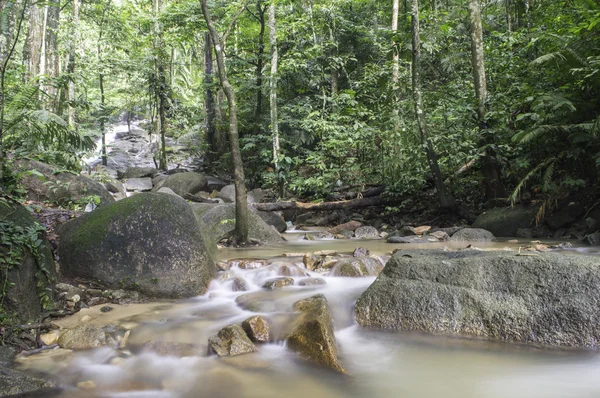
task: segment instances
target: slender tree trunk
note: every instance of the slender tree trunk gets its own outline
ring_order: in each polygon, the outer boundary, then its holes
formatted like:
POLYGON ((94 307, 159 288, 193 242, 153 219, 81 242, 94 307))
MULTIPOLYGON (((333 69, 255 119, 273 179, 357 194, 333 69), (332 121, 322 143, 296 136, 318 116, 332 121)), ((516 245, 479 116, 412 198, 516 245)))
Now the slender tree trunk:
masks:
POLYGON ((168 100, 167 95, 167 87, 166 70, 162 52, 164 51, 164 43, 162 39, 162 29, 158 17, 162 7, 161 0, 154 0, 154 36, 155 66, 156 77, 155 86, 157 101, 159 124, 158 130, 161 142, 159 153, 159 168, 166 171, 168 167, 166 155, 166 109, 168 100))
POLYGON ((492 199, 498 197, 505 197, 506 195, 500 179, 500 171, 493 151, 490 147, 493 143, 493 135, 486 133, 487 127, 486 117, 487 109, 487 98, 488 98, 484 60, 483 35, 479 0, 469 0, 469 8, 471 23, 471 42, 472 64, 477 107, 478 122, 481 136, 481 143, 485 148, 483 171, 484 175, 484 182, 486 189, 486 199, 492 199))
POLYGON ((23 61, 25 69, 25 82, 29 82, 33 78, 39 75, 40 71, 41 50, 43 31, 43 10, 37 5, 33 4, 30 8, 29 14, 28 31, 23 50, 23 61))
POLYGON ((265 8, 261 5, 261 1, 259 0, 256 5, 257 11, 257 18, 260 25, 258 49, 256 69, 256 105, 254 115, 254 134, 256 135, 260 134, 261 129, 262 107, 262 91, 263 73, 262 75, 264 53, 265 19, 265 8))
POLYGON ((215 112, 215 103, 213 88, 213 74, 212 70, 213 64, 212 46, 209 32, 205 33, 204 62, 205 107, 206 113, 206 135, 209 146, 207 157, 209 164, 211 164, 217 159, 219 152, 216 139, 215 112))
POLYGON ((76 108, 74 103, 75 101, 75 80, 76 56, 76 50, 78 46, 79 28, 79 0, 73 0, 73 7, 72 30, 71 43, 69 53, 68 66, 67 71, 69 75, 68 88, 68 123, 71 128, 75 129, 76 125, 75 126, 76 108))
POLYGON ((107 166, 107 155, 106 140, 105 121, 106 117, 105 110, 105 103, 104 80, 104 76, 101 71, 99 74, 99 82, 101 98, 101 105, 100 110, 101 108, 100 123, 100 130, 102 138, 102 165, 107 166))
POLYGON ((248 240, 248 208, 243 165, 239 144, 238 127, 236 98, 235 93, 227 77, 226 67, 223 52, 223 46, 215 27, 208 9, 207 0, 201 0, 202 11, 208 27, 215 50, 220 81, 228 101, 229 111, 229 139, 234 169, 234 182, 236 194, 236 218, 235 235, 240 243, 246 243, 248 240))
POLYGON ((432 143, 428 136, 425 111, 423 106, 420 82, 420 44, 419 7, 418 0, 413 0, 412 5, 412 85, 416 117, 422 144, 425 148, 429 165, 440 201, 441 207, 446 208, 455 208, 455 203, 454 198, 447 192, 442 175, 432 143))
POLYGON ((511 0, 505 0, 506 14, 507 32, 511 32, 512 30, 512 26, 511 7, 511 0))
POLYGON ((276 10, 274 0, 272 0, 269 10, 269 23, 271 55, 271 69, 270 92, 270 105, 271 125, 273 144, 273 160, 275 172, 276 172, 280 198, 284 196, 284 184, 279 163, 280 149, 278 116, 277 99, 277 95, 278 61, 278 50, 276 36, 276 10))
MULTIPOLYGON (((393 107, 394 129, 396 132, 400 130, 399 115, 399 66, 399 51, 398 44, 394 38, 393 45, 392 79, 392 95, 393 107)), ((399 0, 393 0, 392 19, 392 33, 396 36, 398 29, 399 5, 399 0)))
MULTIPOLYGON (((60 13, 60 4, 59 0, 51 0, 47 8, 47 19, 45 33, 45 64, 46 70, 45 72, 49 79, 56 79, 60 73, 60 56, 58 46, 58 37, 60 13)), ((57 112, 59 104, 59 90, 57 89, 55 84, 47 84, 46 88, 50 101, 50 108, 55 112, 57 112)))
MULTIPOLYGON (((330 66, 331 70, 331 76, 330 74, 331 84, 331 96, 336 97, 339 92, 339 72, 337 64, 337 60, 333 59, 334 64, 330 66)), ((337 58, 338 53, 337 49, 337 45, 334 32, 335 24, 332 20, 332 26, 329 27, 329 37, 332 48, 330 56, 333 58, 337 58)))

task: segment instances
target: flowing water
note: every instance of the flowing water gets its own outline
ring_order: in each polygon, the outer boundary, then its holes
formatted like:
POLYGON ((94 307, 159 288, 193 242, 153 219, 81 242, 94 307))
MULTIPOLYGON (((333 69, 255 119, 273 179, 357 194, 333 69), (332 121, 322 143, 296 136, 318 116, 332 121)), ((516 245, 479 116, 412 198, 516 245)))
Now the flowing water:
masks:
MULTIPOLYGON (((207 294, 190 300, 116 306, 112 312, 103 313, 97 308, 86 309, 71 317, 57 322, 63 327, 77 326, 84 315, 90 315, 90 324, 103 325, 114 323, 132 330, 125 351, 108 348, 79 352, 58 349, 19 359, 19 368, 54 373, 66 388, 54 397, 158 398, 235 397, 254 398, 419 397, 470 398, 532 398, 571 397, 583 398, 600 397, 600 356, 593 352, 538 349, 523 346, 409 333, 366 330, 354 325, 352 315, 353 303, 375 278, 324 277, 303 269, 301 257, 280 257, 282 253, 311 251, 323 249, 350 251, 359 246, 368 247, 385 260, 391 249, 399 246, 373 241, 291 242, 281 246, 244 250, 221 250, 221 258, 269 258, 270 266, 256 269, 233 268, 212 283, 207 294), (293 315, 292 306, 295 301, 322 292, 327 298, 332 310, 341 362, 351 376, 344 376, 308 365, 286 350, 281 340, 260 346, 257 353, 227 358, 206 355, 208 338, 224 326, 241 321, 258 313, 271 322, 273 335, 280 336, 293 315), (275 291, 260 289, 265 281, 280 274, 283 264, 297 282, 309 276, 317 276, 326 280, 327 284, 318 286, 291 286, 275 291), (179 357, 145 352, 139 348, 147 341, 194 344, 201 355, 179 357), (234 292, 231 277, 243 278, 249 288, 249 292, 234 292)), ((507 244, 499 243, 486 248, 504 248, 507 244)))

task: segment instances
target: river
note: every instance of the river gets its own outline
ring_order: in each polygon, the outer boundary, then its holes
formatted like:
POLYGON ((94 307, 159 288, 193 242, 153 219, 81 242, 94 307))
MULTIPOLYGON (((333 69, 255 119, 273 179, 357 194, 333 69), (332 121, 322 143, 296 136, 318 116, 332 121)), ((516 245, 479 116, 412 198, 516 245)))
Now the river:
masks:
MULTIPOLYGON (((301 263, 301 257, 282 257, 283 253, 331 249, 348 252, 359 246, 367 247, 385 261, 391 249, 399 246, 376 241, 348 241, 290 242, 283 245, 248 249, 220 249, 220 258, 267 258, 272 265, 263 268, 248 270, 233 267, 228 276, 243 278, 251 292, 233 292, 231 281, 214 280, 205 296, 177 302, 159 302, 116 306, 112 312, 102 313, 97 306, 56 322, 63 328, 79 325, 82 317, 89 314, 91 324, 100 325, 116 323, 132 331, 126 349, 105 348, 77 353, 61 349, 49 350, 33 356, 19 358, 17 365, 21 368, 53 373, 66 389, 53 397, 152 398, 216 398, 220 397, 269 398, 324 398, 347 397, 393 398, 397 397, 504 398, 600 397, 600 357, 596 352, 543 349, 468 339, 450 338, 413 333, 364 330, 353 323, 353 303, 375 278, 322 277, 328 284, 319 286, 292 286, 276 291, 266 291, 260 287, 268 279, 279 274, 278 267, 284 262, 301 263), (332 310, 341 362, 350 375, 344 376, 303 363, 287 350, 281 340, 260 346, 257 353, 228 358, 206 356, 208 338, 224 326, 241 321, 257 313, 246 310, 248 302, 261 302, 260 314, 270 322, 273 333, 277 336, 293 316, 292 305, 295 301, 322 292, 327 298, 332 310), (138 350, 147 341, 195 344, 202 355, 185 357, 163 356, 138 350)), ((483 250, 501 249, 508 246, 515 250, 518 245, 502 242, 484 245, 483 250)), ((322 276, 300 269, 294 279, 301 280, 300 272, 306 272, 311 276, 322 276)))

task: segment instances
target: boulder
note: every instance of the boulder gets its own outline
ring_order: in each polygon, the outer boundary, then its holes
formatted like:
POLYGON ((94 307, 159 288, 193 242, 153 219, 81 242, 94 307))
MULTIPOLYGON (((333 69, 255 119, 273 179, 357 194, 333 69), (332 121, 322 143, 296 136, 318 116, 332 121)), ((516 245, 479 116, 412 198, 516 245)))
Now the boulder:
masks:
MULTIPOLYGON (((233 183, 222 188, 218 194, 218 198, 222 199, 226 203, 235 203, 235 187, 233 183)), ((256 203, 257 201, 252 191, 247 191, 247 203, 251 204, 252 203, 256 203)))
POLYGON ((118 179, 124 179, 141 178, 148 177, 152 178, 159 171, 155 168, 149 167, 129 167, 123 172, 118 172, 118 179))
POLYGON ((298 285, 301 286, 322 286, 327 285, 327 283, 324 279, 320 278, 310 277, 311 278, 306 278, 299 281, 298 285))
POLYGON ((287 225, 285 221, 282 216, 277 213, 273 212, 268 212, 258 211, 258 215, 262 218, 265 223, 274 227, 278 232, 282 233, 287 230, 287 225))
POLYGON ((67 172, 60 172, 55 174, 55 168, 47 164, 32 160, 26 160, 22 159, 15 162, 15 172, 23 174, 20 182, 28 192, 29 199, 37 201, 50 201, 56 203, 78 202, 85 201, 85 197, 98 196, 102 205, 114 202, 114 199, 108 190, 99 182, 89 178, 67 172))
POLYGON ((375 228, 371 226, 364 226, 358 228, 354 231, 355 233, 355 237, 361 239, 378 239, 379 237, 379 233, 376 228, 375 228))
POLYGON ((300 313, 291 326, 291 330, 287 336, 287 347, 291 350, 298 353, 301 358, 314 364, 332 369, 339 372, 345 373, 345 371, 339 362, 338 357, 336 340, 334 334, 333 324, 327 300, 323 295, 319 294, 303 300, 297 301, 294 305, 294 309, 300 313))
POLYGON ((310 220, 316 217, 316 214, 313 212, 307 212, 297 216, 295 222, 298 225, 304 225, 310 220))
POLYGON ((153 187, 151 178, 147 177, 141 178, 130 178, 125 180, 123 184, 126 190, 130 192, 138 192, 151 191, 153 187))
POLYGON ((166 187, 162 187, 155 192, 160 193, 162 193, 171 195, 175 196, 180 197, 179 195, 175 193, 172 189, 166 187))
POLYGON ((457 336, 468 336, 547 346, 597 348, 600 343, 600 329, 598 325, 600 310, 597 304, 600 300, 600 258, 578 254, 568 254, 548 252, 531 255, 518 255, 513 252, 486 252, 466 250, 453 252, 414 250, 395 253, 374 283, 361 295, 355 306, 355 318, 360 325, 375 328, 418 331, 457 336))
MULTIPOLYGON (((216 204, 192 203, 191 206, 193 210, 200 229, 208 235, 213 243, 215 243, 229 235, 235 229, 235 208, 233 204, 216 204)), ((248 209, 249 237, 257 240, 263 243, 280 243, 284 240, 273 227, 266 224, 258 214, 253 209, 248 209)))
POLYGON ((346 223, 338 225, 329 229, 330 234, 338 234, 346 230, 355 232, 362 224, 360 222, 356 221, 351 221, 346 223))
POLYGON ((169 188, 182 197, 188 194, 193 195, 202 190, 207 188, 207 179, 204 174, 193 172, 182 172, 173 174, 161 180, 154 186, 153 191, 157 191, 163 187, 169 188))
POLYGON ((51 380, 28 374, 24 372, 8 368, 9 367, 0 366, 0 397, 11 397, 16 398, 22 396, 19 394, 24 394, 23 397, 31 396, 32 397, 47 397, 54 396, 58 391, 52 388, 57 384, 51 380), (28 395, 28 393, 39 392, 39 394, 32 395, 28 395))
POLYGON ((540 207, 534 206, 528 207, 514 206, 516 207, 494 208, 480 214, 473 223, 472 228, 484 229, 491 232, 494 236, 503 237, 514 237, 518 229, 531 227, 535 222, 535 218, 540 207))
POLYGON ((229 184, 223 181, 218 178, 212 176, 208 176, 207 179, 207 185, 209 190, 212 191, 214 190, 219 191, 223 188, 229 184))
POLYGON ((127 196, 126 195, 126 190, 122 182, 112 178, 110 178, 103 181, 104 185, 109 192, 113 194, 117 194, 122 196, 123 197, 127 196))
MULTIPOLYGON (((4 298, 0 292, 1 313, 3 309, 8 313, 15 314, 23 321, 33 321, 40 317, 43 307, 40 295, 45 299, 52 300, 52 280, 54 276, 54 259, 50 246, 45 237, 45 230, 22 205, 0 201, 0 258, 13 260, 18 263, 8 266, 4 263, 0 269, 0 277, 7 287, 4 298), (36 239, 30 241, 31 245, 37 245, 38 255, 34 256, 29 248, 21 243, 29 235, 28 231, 37 230, 36 239), (11 250, 5 242, 13 242, 11 250), (15 237, 14 241, 10 237, 15 237), (11 251, 12 255, 7 254, 11 251)), ((51 303, 46 301, 46 305, 51 303)))
POLYGON ((445 241, 449 240, 450 237, 449 236, 446 232, 439 230, 440 231, 435 231, 430 233, 429 235, 435 238, 439 241, 445 241))
POLYGON ((483 229, 477 228, 465 228, 458 231, 451 236, 450 241, 459 242, 491 242, 496 240, 493 234, 489 231, 483 229))
POLYGON ((599 246, 600 244, 600 232, 596 232, 591 234, 586 235, 583 239, 583 243, 594 246, 599 246))
POLYGON ((264 343, 270 341, 270 330, 269 326, 267 322, 263 317, 257 315, 251 317, 247 319, 242 322, 242 327, 252 342, 264 343))
POLYGON ((376 259, 369 257, 354 257, 352 258, 342 259, 337 262, 330 271, 329 276, 354 277, 377 276, 383 268, 382 264, 376 259))
POLYGON ((205 292, 211 279, 217 274, 212 255, 214 249, 199 228, 192 211, 186 201, 175 196, 158 193, 141 193, 124 200, 105 206, 63 225, 59 232, 60 236, 59 254, 61 261, 61 270, 66 276, 87 278, 97 280, 111 287, 127 287, 154 297, 170 297, 175 298, 196 296, 205 292))
POLYGON ((585 212, 585 208, 581 204, 577 203, 569 203, 569 204, 561 208, 553 214, 546 220, 546 224, 552 229, 558 229, 566 226, 572 223, 580 216, 585 212))
POLYGON ((294 284, 294 279, 290 277, 277 277, 279 278, 274 278, 265 282, 262 287, 265 289, 270 290, 277 290, 287 286, 290 286, 294 284))
POLYGON ((235 324, 226 327, 220 330, 217 335, 210 337, 208 342, 211 349, 219 356, 234 356, 249 353, 256 352, 257 348, 252 342, 246 334, 242 326, 235 324))
POLYGON ((63 332, 58 339, 58 345, 62 348, 76 350, 82 350, 101 347, 102 346, 114 344, 112 339, 104 330, 99 327, 85 324, 87 325, 81 325, 63 332))

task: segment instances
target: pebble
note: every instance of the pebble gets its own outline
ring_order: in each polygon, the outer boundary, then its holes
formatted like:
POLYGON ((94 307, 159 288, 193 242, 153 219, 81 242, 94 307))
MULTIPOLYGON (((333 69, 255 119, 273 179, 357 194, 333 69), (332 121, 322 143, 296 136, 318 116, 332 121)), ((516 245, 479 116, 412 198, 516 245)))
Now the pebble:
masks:
POLYGON ((84 322, 82 323, 88 322, 92 320, 92 317, 89 315, 84 315, 80 320, 80 322, 84 322))
POLYGON ((88 381, 85 381, 77 383, 77 387, 83 389, 88 390, 97 388, 95 382, 91 380, 86 380, 88 381))

